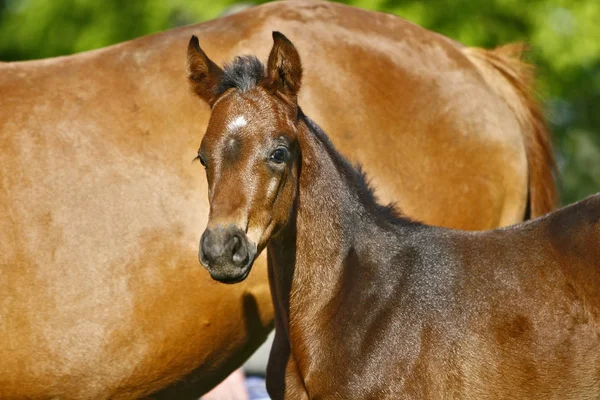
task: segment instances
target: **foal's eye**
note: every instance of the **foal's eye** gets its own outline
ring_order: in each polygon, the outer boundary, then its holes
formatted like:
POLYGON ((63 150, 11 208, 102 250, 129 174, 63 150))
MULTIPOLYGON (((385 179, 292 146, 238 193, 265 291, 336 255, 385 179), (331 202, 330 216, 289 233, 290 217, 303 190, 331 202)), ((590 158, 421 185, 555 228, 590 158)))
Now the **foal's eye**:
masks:
POLYGON ((200 161, 201 165, 205 167, 206 169, 206 163, 204 159, 200 153, 199 151, 196 157, 196 159, 198 159, 200 161))
POLYGON ((283 147, 277 147, 271 154, 269 158, 272 161, 279 164, 285 162, 287 158, 288 154, 288 152, 287 148, 283 147))

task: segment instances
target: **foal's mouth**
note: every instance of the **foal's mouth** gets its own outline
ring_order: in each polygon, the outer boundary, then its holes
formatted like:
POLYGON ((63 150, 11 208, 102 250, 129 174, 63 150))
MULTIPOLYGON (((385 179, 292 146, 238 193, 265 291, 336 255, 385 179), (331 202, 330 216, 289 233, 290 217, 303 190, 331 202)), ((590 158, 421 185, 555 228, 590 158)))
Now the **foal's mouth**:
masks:
POLYGON ((248 258, 245 263, 243 267, 239 268, 239 267, 230 268, 219 266, 214 266, 208 265, 201 261, 201 263, 208 271, 212 279, 222 283, 231 284, 239 283, 243 281, 247 278, 251 271, 254 262, 256 257, 255 255, 248 258))
MULTIPOLYGON (((212 279, 222 283, 229 284, 234 284, 239 283, 243 281, 247 278, 250 273, 251 269, 251 264, 249 267, 245 268, 245 269, 242 273, 242 274, 236 277, 228 276, 216 276, 211 273, 211 275, 212 279)), ((210 274, 210 269, 209 272, 210 274)))

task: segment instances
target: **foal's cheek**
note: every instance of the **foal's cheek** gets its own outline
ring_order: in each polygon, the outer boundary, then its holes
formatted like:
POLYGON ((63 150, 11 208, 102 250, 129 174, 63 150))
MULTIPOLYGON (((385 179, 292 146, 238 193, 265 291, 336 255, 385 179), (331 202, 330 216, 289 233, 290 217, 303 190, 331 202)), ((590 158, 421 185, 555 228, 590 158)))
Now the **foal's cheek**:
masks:
POLYGON ((212 197, 213 190, 212 187, 211 182, 212 180, 210 174, 208 170, 206 170, 204 180, 205 180, 204 184, 206 185, 208 197, 210 200, 212 197))
POLYGON ((268 182, 266 186, 265 197, 270 202, 268 203, 273 203, 273 199, 276 194, 278 186, 280 181, 279 177, 272 177, 268 182))
POLYGON ((288 221, 292 212, 296 192, 295 181, 288 176, 281 184, 279 190, 278 197, 274 205, 273 218, 275 221, 276 229, 282 228, 288 221))

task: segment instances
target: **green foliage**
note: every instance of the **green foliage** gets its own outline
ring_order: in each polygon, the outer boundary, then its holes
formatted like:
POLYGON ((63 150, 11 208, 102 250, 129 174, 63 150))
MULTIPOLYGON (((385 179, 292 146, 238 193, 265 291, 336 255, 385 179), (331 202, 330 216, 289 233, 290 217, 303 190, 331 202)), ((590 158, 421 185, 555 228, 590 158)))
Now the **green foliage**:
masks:
POLYGON ((172 0, 168 1, 160 0, 128 1, 112 0, 0 0, 0 60, 22 60, 65 55, 106 46, 173 27, 213 18, 219 15, 224 8, 234 3, 234 0, 200 1, 172 0))
MULTIPOLYGON (((348 4, 368 9, 393 13, 471 46, 491 47, 515 41, 523 41, 531 45, 528 60, 538 66, 539 87, 544 96, 548 119, 551 123, 561 178, 560 185, 563 203, 568 203, 600 190, 600 113, 595 112, 596 105, 600 105, 600 26, 600 2, 596 0, 532 0, 525 2, 518 0, 489 0, 485 3, 469 0, 343 0, 348 4)), ((104 46, 173 27, 217 17, 223 11, 234 4, 236 0, 148 0, 142 1, 98 0, 0 0, 0 61, 19 60, 63 55, 104 46)))

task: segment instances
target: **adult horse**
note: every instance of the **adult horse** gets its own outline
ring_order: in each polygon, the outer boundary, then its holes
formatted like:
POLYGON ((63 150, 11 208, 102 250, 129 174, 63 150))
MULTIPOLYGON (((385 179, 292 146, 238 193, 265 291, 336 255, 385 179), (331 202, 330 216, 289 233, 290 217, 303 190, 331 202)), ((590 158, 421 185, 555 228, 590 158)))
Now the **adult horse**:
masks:
POLYGON ((274 323, 266 269, 259 265, 243 285, 232 287, 214 282, 197 263, 198 240, 207 220, 208 201, 201 168, 191 163, 211 113, 185 87, 184 51, 191 34, 198 35, 205 49, 218 64, 244 52, 266 57, 272 30, 283 30, 312 61, 306 68, 301 100, 306 112, 322 125, 342 152, 367 165, 382 200, 395 199, 408 215, 428 223, 467 229, 483 229, 513 223, 551 210, 554 193, 548 137, 529 93, 527 68, 501 51, 472 50, 394 16, 320 2, 288 2, 269 4, 195 26, 186 27, 75 56, 0 65, 0 206, 4 213, 0 223, 0 398, 136 398, 167 387, 155 397, 196 396, 210 389, 234 369, 262 342, 274 323))

